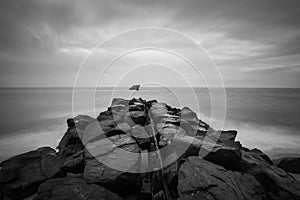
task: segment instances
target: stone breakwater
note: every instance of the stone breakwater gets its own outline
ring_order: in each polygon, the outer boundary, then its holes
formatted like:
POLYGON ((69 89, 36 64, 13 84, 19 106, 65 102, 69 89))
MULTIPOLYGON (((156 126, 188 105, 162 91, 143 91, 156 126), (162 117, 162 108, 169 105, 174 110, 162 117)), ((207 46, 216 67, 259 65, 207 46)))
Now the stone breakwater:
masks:
POLYGON ((22 199, 47 200, 69 199, 74 200, 93 199, 169 199, 192 200, 204 199, 215 200, 249 200, 253 199, 270 200, 296 200, 300 199, 299 158, 284 158, 273 162, 268 156, 258 149, 249 149, 242 146, 240 142, 236 141, 237 131, 233 130, 225 131, 221 130, 217 131, 197 117, 196 113, 186 107, 179 109, 153 100, 133 99, 129 100, 114 98, 110 107, 96 118, 82 115, 67 120, 68 129, 55 150, 49 147, 42 147, 36 150, 15 156, 1 163, 0 178, 0 199, 10 199, 17 200, 22 199), (148 161, 148 166, 144 167, 142 161, 146 157, 148 161), (146 152, 145 157, 141 155, 146 152))

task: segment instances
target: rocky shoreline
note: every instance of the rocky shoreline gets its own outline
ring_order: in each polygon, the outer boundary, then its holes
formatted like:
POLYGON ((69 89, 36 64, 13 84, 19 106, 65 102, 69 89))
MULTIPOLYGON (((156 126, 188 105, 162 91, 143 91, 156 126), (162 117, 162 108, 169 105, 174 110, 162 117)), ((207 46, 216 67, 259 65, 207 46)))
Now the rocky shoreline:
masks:
POLYGON ((133 99, 129 100, 118 98, 114 98, 110 107, 96 118, 82 115, 67 120, 68 129, 55 150, 49 147, 42 147, 36 150, 15 156, 1 163, 0 178, 0 199, 11 199, 16 200, 23 199, 46 200, 70 199, 74 200, 93 199, 169 199, 192 200, 202 199, 213 200, 250 200, 254 199, 269 200, 300 200, 300 158, 284 158, 273 161, 260 150, 243 147, 236 139, 237 131, 233 130, 223 131, 217 131, 197 117, 196 113, 186 107, 179 109, 153 100, 133 99), (151 170, 141 171, 142 152, 147 152, 151 170))

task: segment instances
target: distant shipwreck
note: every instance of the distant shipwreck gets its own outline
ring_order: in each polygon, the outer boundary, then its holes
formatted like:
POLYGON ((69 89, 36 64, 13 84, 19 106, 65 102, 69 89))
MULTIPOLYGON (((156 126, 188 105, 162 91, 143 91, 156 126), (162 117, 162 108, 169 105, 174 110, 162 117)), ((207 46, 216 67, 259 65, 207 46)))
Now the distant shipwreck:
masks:
POLYGON ((140 89, 140 85, 134 85, 130 87, 129 90, 139 90, 140 89))

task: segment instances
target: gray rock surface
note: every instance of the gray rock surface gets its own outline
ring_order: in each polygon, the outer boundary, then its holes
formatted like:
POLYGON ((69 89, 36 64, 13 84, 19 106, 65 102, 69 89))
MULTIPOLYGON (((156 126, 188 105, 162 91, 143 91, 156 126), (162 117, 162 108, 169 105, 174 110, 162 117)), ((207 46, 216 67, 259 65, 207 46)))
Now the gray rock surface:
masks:
POLYGON ((223 200, 243 200, 262 199, 266 199, 264 192, 259 183, 253 176, 247 174, 243 174, 239 172, 235 172, 227 170, 222 167, 197 157, 189 157, 181 166, 178 173, 178 189, 180 197, 179 200, 196 200, 200 199, 223 200))
POLYGON ((34 200, 120 200, 121 198, 117 195, 102 187, 94 184, 88 184, 84 179, 76 177, 67 177, 63 178, 49 179, 40 186, 36 197, 34 197, 34 200))

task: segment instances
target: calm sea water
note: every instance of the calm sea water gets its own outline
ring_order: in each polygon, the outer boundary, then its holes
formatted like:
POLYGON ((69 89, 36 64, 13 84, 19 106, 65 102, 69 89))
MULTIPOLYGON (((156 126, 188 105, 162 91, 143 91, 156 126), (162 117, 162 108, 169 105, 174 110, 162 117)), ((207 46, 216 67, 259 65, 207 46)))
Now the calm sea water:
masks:
MULTIPOLYGON (((1 113, 0 118, 0 161, 17 154, 43 146, 56 146, 66 130, 66 119, 78 114, 87 114, 96 117, 100 111, 105 110, 110 104, 112 97, 121 97, 125 98, 134 97, 142 97, 148 100, 155 99, 180 108, 186 106, 190 107, 198 113, 199 117, 207 121, 211 120, 212 113, 211 108, 215 105, 211 102, 210 93, 206 88, 194 88, 193 90, 186 88, 143 88, 139 91, 129 91, 126 89, 118 89, 113 92, 110 88, 99 89, 95 92, 87 89, 76 92, 72 99, 72 88, 1 88, 0 93, 1 97, 0 102, 1 113)), ((244 146, 251 148, 258 147, 273 157, 278 157, 284 155, 300 155, 300 121, 300 89, 230 88, 226 88, 226 115, 224 129, 235 129, 239 131, 238 138, 244 146)), ((217 115, 212 120, 223 122, 222 117, 217 115)), ((214 94, 221 93, 221 89, 212 89, 214 94)), ((216 100, 221 104, 225 100, 220 97, 216 100)), ((217 104, 213 109, 220 109, 217 104)))

